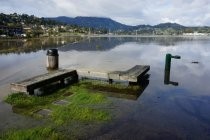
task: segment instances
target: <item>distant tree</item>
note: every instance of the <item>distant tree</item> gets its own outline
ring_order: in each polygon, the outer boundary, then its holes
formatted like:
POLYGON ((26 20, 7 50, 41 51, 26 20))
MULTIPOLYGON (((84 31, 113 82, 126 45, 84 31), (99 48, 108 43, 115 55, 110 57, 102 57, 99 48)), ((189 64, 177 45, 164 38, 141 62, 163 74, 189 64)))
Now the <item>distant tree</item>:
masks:
POLYGON ((183 31, 186 33, 193 33, 194 32, 192 28, 188 28, 183 31))

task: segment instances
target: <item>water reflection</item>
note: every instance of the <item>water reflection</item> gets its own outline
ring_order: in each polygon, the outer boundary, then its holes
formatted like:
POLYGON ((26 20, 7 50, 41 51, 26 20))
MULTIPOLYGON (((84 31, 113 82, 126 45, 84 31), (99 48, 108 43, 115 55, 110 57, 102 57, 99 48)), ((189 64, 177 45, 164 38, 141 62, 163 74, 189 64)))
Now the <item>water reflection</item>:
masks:
POLYGON ((170 81, 170 71, 165 71, 164 76, 164 84, 167 85, 172 84, 170 85, 178 86, 179 85, 178 82, 176 82, 170 81))
MULTIPOLYGON (((110 97, 118 98, 132 100, 137 100, 142 94, 149 84, 149 75, 147 74, 141 77, 141 81, 137 82, 116 81, 112 81, 110 84, 109 80, 98 78, 91 78, 91 83, 88 83, 91 85, 85 86, 91 90, 99 92, 106 95, 110 97)), ((88 80, 90 79, 86 78, 81 78, 82 81, 89 82, 88 80)))
POLYGON ((141 84, 137 85, 139 86, 138 89, 139 90, 135 90, 137 91, 133 93, 127 92, 128 93, 122 92, 108 92, 104 91, 103 93, 110 97, 125 99, 133 100, 137 100, 142 94, 149 84, 149 80, 144 80, 141 84))
POLYGON ((110 38, 112 39, 105 37, 103 38, 90 38, 87 40, 83 40, 77 43, 73 44, 68 44, 61 48, 59 48, 59 50, 64 52, 69 51, 75 50, 78 51, 107 51, 114 48, 119 45, 124 43, 125 42, 129 42, 133 40, 132 38, 127 38, 123 39, 119 38, 110 38))
POLYGON ((6 54, 13 53, 17 54, 26 53, 36 52, 40 50, 45 50, 49 48, 53 48, 60 47, 66 44, 74 42, 79 42, 77 41, 81 40, 81 37, 61 37, 51 38, 43 37, 45 38, 29 39, 25 39, 7 40, 0 40, 0 54, 6 54))
MULTIPOLYGON (((104 37, 100 38, 98 37, 94 37, 92 38, 88 38, 87 40, 83 40, 77 43, 73 44, 68 44, 58 49, 61 51, 70 51, 74 50, 79 51, 107 51, 111 49, 113 49, 121 44, 127 43, 130 42, 134 42, 138 44, 139 45, 146 45, 153 44, 161 46, 174 46, 180 43, 191 41, 195 40, 195 38, 185 37, 136 37, 138 38, 130 37, 116 37, 118 38, 112 37, 104 37)), ((204 38, 200 38, 201 40, 205 40, 204 38)), ((197 37, 196 40, 199 40, 197 37)))
MULTIPOLYGON (((210 80, 210 64, 210 38, 197 38, 157 37, 143 37, 139 38, 91 38, 77 43, 62 45, 59 49, 60 68, 68 68, 75 69, 80 68, 107 71, 125 70, 136 65, 151 65, 149 84, 143 91, 143 95, 140 91, 139 96, 135 96, 136 101, 112 98, 115 100, 116 108, 120 111, 115 114, 122 114, 117 121, 113 123, 115 127, 111 126, 110 129, 105 128, 100 131, 102 136, 107 136, 108 139, 122 138, 122 132, 132 132, 130 133, 123 133, 128 139, 132 136, 143 139, 150 138, 155 138, 170 134, 171 137, 177 137, 183 139, 210 139, 209 133, 210 123, 209 117, 210 113, 209 107, 210 105, 210 80), (183 58, 177 61, 173 60, 169 71, 164 72, 165 62, 164 58, 167 53, 180 55, 183 58), (181 83, 178 87, 170 86, 165 86, 163 82, 163 76, 166 84, 178 84, 174 81, 181 83), (191 62, 200 62, 195 65, 191 62)), ((46 51, 38 51, 38 52, 27 54, 20 53, 20 55, 13 54, 7 55, 0 55, 0 83, 1 87, 6 84, 35 76, 43 73, 45 69, 46 51)))
POLYGON ((4 40, 0 40, 0 54, 5 54, 14 53, 18 54, 25 53, 36 52, 40 50, 45 50, 49 48, 63 47, 59 49, 62 51, 69 51, 73 50, 82 51, 103 51, 112 49, 117 46, 121 44, 131 42, 135 42, 140 45, 145 44, 143 45, 155 44, 161 46, 176 46, 177 44, 191 41, 195 40, 197 41, 199 40, 203 42, 208 41, 208 38, 203 38, 181 37, 178 36, 176 37, 170 36, 172 37, 135 37, 137 38, 131 37, 103 37, 101 38, 97 37, 89 38, 73 37, 65 36, 67 37, 62 37, 46 38, 48 37, 33 39, 26 39, 4 40), (73 45, 68 43, 76 43, 73 45))

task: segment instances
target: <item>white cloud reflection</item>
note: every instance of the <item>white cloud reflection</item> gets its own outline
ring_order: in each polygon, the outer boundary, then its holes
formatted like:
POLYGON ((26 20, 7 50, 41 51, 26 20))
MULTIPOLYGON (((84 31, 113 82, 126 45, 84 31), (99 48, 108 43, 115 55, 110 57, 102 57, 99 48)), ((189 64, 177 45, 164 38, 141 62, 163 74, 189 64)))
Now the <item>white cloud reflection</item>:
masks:
MULTIPOLYGON (((209 73, 210 67, 209 63, 210 49, 207 44, 210 44, 210 39, 203 40, 198 38, 196 38, 192 40, 171 43, 175 46, 164 46, 157 43, 153 41, 145 43, 135 42, 129 42, 118 45, 114 48, 110 50, 106 51, 75 51, 61 52, 61 56, 60 60, 63 67, 68 67, 73 69, 78 68, 101 71, 123 70, 127 70, 135 65, 150 65, 151 69, 149 73, 151 74, 150 81, 150 90, 160 91, 164 91, 171 90, 171 88, 166 88, 166 86, 163 86, 164 78, 165 56, 166 53, 170 53, 173 55, 180 55, 181 59, 177 60, 172 58, 171 73, 171 80, 179 83, 178 89, 183 89, 190 93, 194 95, 208 95, 210 90, 210 83, 209 81, 210 77, 209 73), (197 61, 200 63, 196 64, 191 63, 193 61, 197 61)), ((172 85, 167 85, 170 87, 172 85)))

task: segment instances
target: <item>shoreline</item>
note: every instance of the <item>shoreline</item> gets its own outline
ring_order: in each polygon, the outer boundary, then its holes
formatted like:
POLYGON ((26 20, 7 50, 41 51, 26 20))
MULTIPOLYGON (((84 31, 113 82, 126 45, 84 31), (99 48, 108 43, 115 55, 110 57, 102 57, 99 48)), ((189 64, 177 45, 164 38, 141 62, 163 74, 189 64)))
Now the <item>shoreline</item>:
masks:
POLYGON ((0 41, 11 41, 24 40, 33 39, 31 40, 35 39, 50 38, 54 38, 71 37, 87 37, 96 38, 103 37, 118 38, 123 37, 121 38, 126 37, 134 38, 149 37, 182 37, 193 38, 191 37, 196 38, 210 38, 210 35, 121 35, 99 34, 93 34, 89 35, 83 34, 71 34, 67 35, 53 36, 46 37, 48 36, 41 37, 31 38, 0 38, 0 41))
POLYGON ((128 37, 135 38, 138 37, 136 38, 145 37, 210 37, 210 35, 197 35, 195 36, 191 35, 193 36, 187 35, 97 35, 99 34, 95 35, 94 34, 92 35, 84 35, 82 36, 91 37, 117 37, 115 38, 120 37, 128 37))
MULTIPOLYGON (((26 40, 40 39, 47 38, 58 38, 67 37, 66 35, 63 35, 59 36, 47 36, 32 38, 0 38, 0 41, 13 41, 26 40)), ((80 35, 68 35, 68 36, 75 37, 83 37, 80 35)))

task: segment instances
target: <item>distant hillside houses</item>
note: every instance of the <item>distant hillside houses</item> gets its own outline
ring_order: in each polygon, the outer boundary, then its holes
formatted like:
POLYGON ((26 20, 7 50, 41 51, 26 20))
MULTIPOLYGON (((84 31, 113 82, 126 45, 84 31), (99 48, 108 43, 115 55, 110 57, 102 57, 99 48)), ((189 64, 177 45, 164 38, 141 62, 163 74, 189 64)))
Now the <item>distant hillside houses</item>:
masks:
POLYGON ((204 33, 194 32, 192 33, 183 33, 184 36, 206 36, 210 35, 209 33, 204 33))
POLYGON ((21 36, 23 33, 23 28, 21 27, 13 27, 15 26, 11 27, 2 25, 0 25, 0 33, 1 37, 12 36, 21 36))
POLYGON ((69 17, 44 18, 40 18, 30 15, 24 14, 20 15, 16 13, 12 14, 6 14, 0 13, 0 37, 4 38, 5 37, 25 37, 29 38, 34 37, 50 36, 69 35, 88 35, 93 34, 122 35, 174 35, 197 36, 203 36, 210 35, 210 26, 188 27, 175 23, 162 23, 153 26, 149 25, 142 25, 132 26, 123 24, 113 20, 109 18, 95 17, 77 17, 73 18, 69 17))

